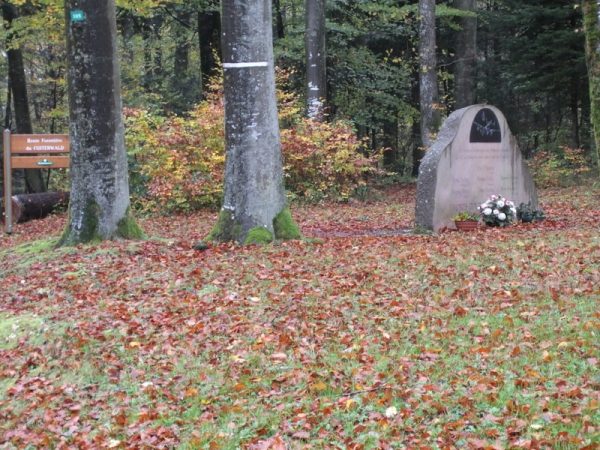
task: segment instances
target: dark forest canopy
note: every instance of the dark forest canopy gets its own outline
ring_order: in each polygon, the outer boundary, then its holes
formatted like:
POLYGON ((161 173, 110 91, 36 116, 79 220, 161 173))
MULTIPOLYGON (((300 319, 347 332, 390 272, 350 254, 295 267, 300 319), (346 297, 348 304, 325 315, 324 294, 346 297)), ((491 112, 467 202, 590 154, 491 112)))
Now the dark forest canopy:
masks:
MULTIPOLYGON (((499 0, 473 1, 474 11, 464 10, 465 1, 436 1, 437 75, 440 102, 436 106, 445 117, 455 108, 458 81, 473 87, 473 102, 494 104, 504 112, 527 158, 541 152, 560 152, 565 148, 583 148, 591 166, 594 154, 590 122, 589 101, 582 14, 578 5, 566 0, 499 0), (462 63, 460 44, 467 20, 476 21, 475 60, 471 71, 458 71, 456 66, 462 63), (468 76, 470 80, 456 80, 457 76, 468 76)), ((386 169, 405 175, 413 173, 414 163, 422 152, 420 131, 418 42, 419 20, 416 0, 326 0, 326 20, 327 120, 347 120, 371 150, 384 149, 386 169)), ((189 114, 211 90, 220 74, 220 4, 216 0, 176 1, 150 0, 119 0, 117 13, 124 107, 145 109, 158 117, 189 114)), ((22 49, 33 129, 37 132, 65 132, 67 122, 63 1, 57 0, 14 1, 20 16, 2 31, 2 46, 22 49)), ((300 105, 306 105, 305 0, 273 0, 273 17, 275 59, 287 89, 296 96, 300 105)), ((0 105, 5 122, 15 124, 14 108, 8 108, 8 62, 0 57, 0 105)))

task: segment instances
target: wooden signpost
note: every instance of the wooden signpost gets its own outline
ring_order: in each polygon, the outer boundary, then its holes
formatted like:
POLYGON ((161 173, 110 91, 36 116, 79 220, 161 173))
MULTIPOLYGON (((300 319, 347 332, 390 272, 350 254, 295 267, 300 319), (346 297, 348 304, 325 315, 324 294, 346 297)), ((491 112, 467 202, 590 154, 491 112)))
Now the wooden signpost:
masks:
POLYGON ((12 193, 12 169, 41 169, 68 168, 70 164, 70 147, 68 135, 20 134, 12 134, 9 130, 5 130, 3 134, 4 164, 4 190, 5 230, 8 234, 12 233, 12 205, 11 201, 12 193))

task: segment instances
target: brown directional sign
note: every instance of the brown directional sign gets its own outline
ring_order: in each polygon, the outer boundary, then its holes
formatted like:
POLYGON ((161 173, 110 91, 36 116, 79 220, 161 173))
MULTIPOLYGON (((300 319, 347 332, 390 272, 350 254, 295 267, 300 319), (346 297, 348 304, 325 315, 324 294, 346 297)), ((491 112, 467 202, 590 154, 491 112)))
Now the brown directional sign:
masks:
POLYGON ((3 136, 4 182, 4 212, 5 232, 8 234, 12 233, 12 169, 43 169, 66 168, 70 167, 70 158, 68 154, 70 150, 69 135, 17 134, 13 135, 8 129, 3 131, 3 136))
POLYGON ((69 152, 69 135, 35 135, 37 134, 25 135, 13 134, 11 137, 11 153, 17 153, 21 154, 32 153, 65 153, 69 152))

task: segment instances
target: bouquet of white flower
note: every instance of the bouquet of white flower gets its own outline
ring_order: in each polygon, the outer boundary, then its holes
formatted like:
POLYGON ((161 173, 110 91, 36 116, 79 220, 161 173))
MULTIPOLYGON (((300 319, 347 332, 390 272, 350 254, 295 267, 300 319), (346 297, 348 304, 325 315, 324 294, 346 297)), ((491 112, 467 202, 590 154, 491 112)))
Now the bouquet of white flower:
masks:
POLYGON ((506 226, 512 223, 516 218, 516 208, 513 202, 499 195, 492 195, 489 199, 478 207, 483 222, 490 226, 506 226))

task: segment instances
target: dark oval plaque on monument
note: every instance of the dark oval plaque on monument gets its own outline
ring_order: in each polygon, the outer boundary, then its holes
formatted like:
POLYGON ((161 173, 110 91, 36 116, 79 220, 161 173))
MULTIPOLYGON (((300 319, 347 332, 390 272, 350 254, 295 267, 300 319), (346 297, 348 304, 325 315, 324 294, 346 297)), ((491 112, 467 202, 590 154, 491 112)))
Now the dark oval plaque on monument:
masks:
POLYGON ((471 126, 470 137, 470 143, 501 143, 501 130, 499 122, 496 116, 492 110, 488 108, 482 108, 476 115, 471 126))

